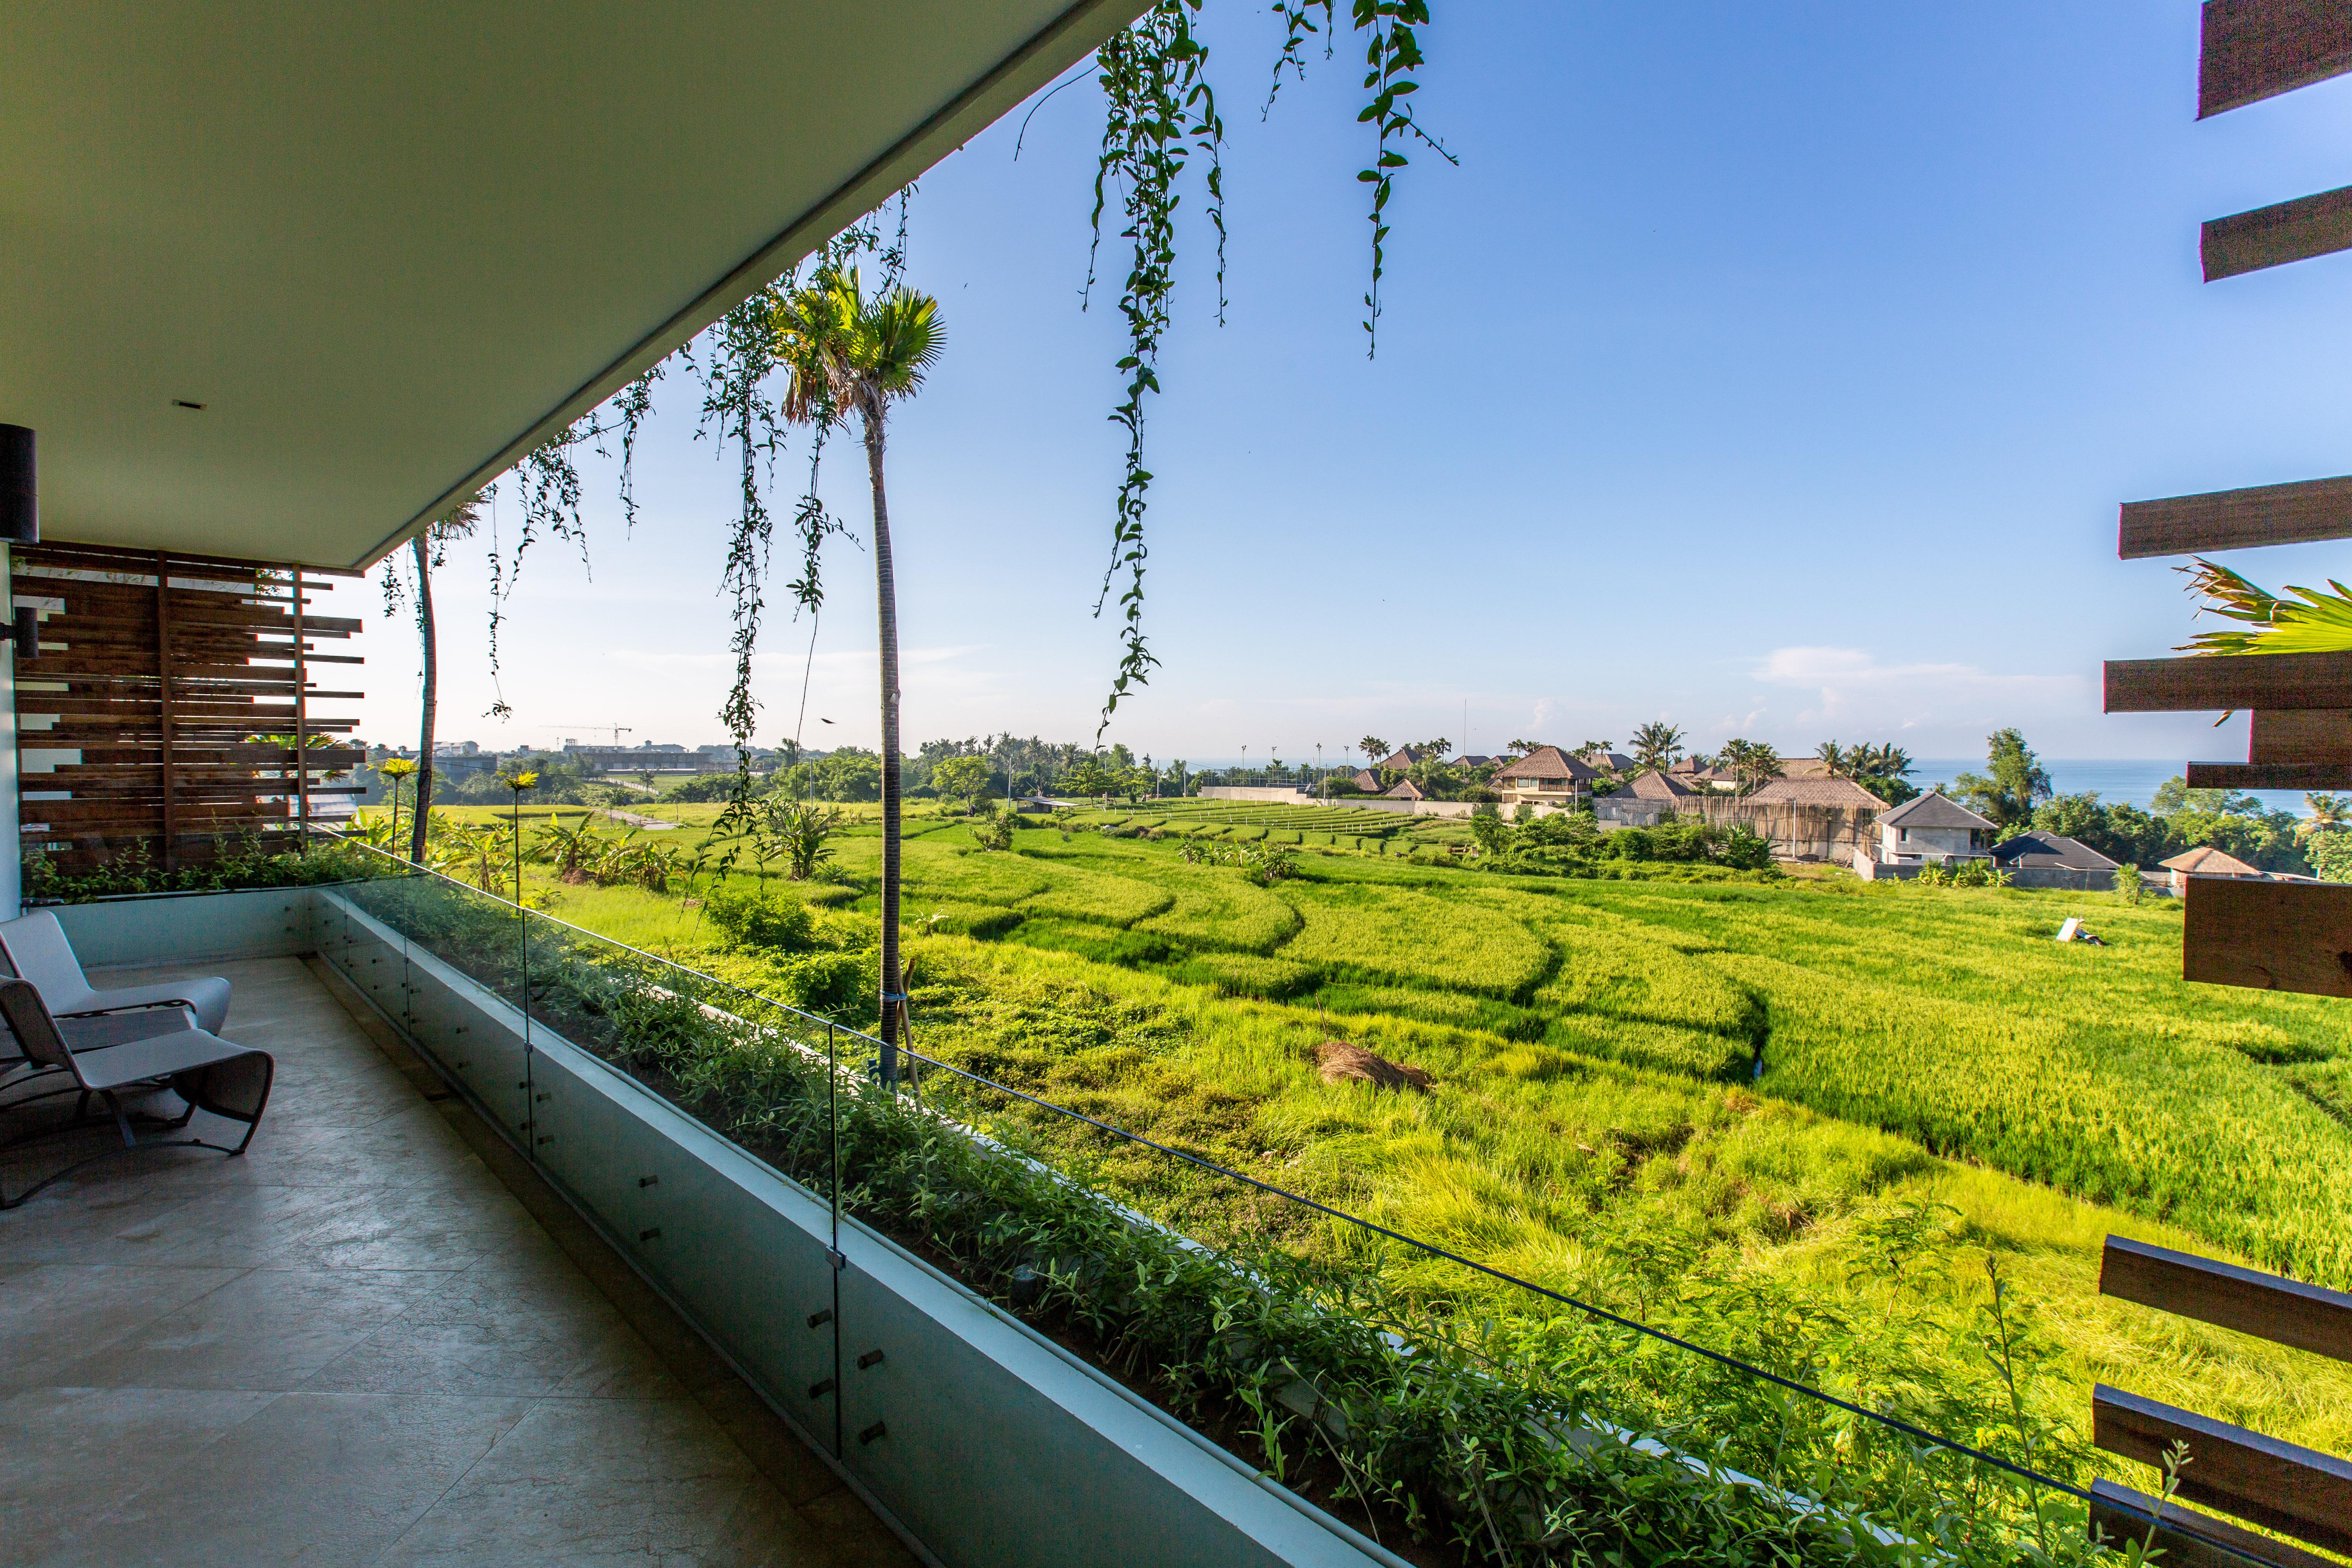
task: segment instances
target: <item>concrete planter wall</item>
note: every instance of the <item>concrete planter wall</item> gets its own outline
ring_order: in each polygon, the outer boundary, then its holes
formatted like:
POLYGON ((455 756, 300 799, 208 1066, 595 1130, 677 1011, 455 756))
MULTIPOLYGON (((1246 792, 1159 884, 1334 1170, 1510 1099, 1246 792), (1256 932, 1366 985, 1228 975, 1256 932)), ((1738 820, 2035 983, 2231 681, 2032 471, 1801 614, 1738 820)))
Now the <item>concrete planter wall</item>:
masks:
POLYGON ((214 962, 309 953, 316 949, 312 930, 315 889, 295 889, 128 897, 51 907, 84 967, 214 962))
POLYGON ((1402 1568, 1402 1561, 1283 1489, 881 1236, 845 1218, 834 1252, 831 1214, 820 1197, 711 1131, 432 955, 416 951, 331 889, 77 906, 68 929, 92 962, 152 963, 314 950, 402 1031, 748 1379, 929 1556, 959 1568, 1120 1563, 1402 1568))

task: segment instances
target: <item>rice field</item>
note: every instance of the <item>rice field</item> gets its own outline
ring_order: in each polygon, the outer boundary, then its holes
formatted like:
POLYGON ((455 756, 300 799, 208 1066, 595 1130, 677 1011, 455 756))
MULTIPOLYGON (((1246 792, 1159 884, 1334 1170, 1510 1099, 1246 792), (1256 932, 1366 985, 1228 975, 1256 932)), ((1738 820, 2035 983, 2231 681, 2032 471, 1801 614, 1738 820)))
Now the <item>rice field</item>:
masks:
MULTIPOLYGON (((1166 828, 1194 817, 1165 809, 1081 817, 1067 836, 1030 820, 1008 854, 979 851, 957 819, 926 818, 906 847, 906 920, 916 956, 918 1042, 1031 1091, 1225 1161, 1538 1280, 1656 1314, 1700 1310, 1675 1290, 1758 1290, 1823 1321, 1874 1324, 1960 1379, 1976 1375, 1983 1259, 1995 1257, 2032 1306, 2058 1372, 2036 1408, 2079 1428, 2090 1382, 2103 1379, 2325 1449, 2352 1447, 2352 1372, 2096 1296, 2097 1244, 2109 1229, 2352 1289, 2352 1051, 2343 1003, 2182 984, 2178 906, 2124 909, 2097 895, 1877 886, 1836 879, 1762 885, 1509 878, 1302 843, 1297 879, 1261 889, 1234 869, 1185 864, 1177 837, 1105 837, 1095 825, 1166 828), (1950 1205, 1940 1274, 1877 1279, 1860 1264, 1892 1217, 1950 1205), (1426 1097, 1321 1082, 1311 1052, 1337 1037, 1425 1069, 1437 1084, 1426 1097), (2059 945, 2049 939, 2067 915, 2084 916, 2109 946, 2059 945)), ((692 961, 709 936, 679 900, 626 889, 557 889, 559 915, 692 961)), ((1073 1151, 1149 1207, 1203 1230, 1268 1220, 1219 1208, 1150 1159, 1097 1147, 1073 1151)), ((837 839, 839 885, 772 885, 870 924, 879 842, 858 828, 837 839)))

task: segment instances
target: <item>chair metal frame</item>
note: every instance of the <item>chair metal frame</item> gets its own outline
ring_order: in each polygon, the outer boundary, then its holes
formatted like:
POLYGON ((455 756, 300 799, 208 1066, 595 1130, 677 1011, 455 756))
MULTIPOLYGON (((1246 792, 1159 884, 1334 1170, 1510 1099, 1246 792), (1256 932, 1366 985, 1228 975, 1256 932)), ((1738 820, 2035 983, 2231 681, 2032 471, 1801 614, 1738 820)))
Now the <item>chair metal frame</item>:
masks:
POLYGON ((227 1041, 191 1026, 77 1051, 70 1047, 37 987, 26 980, 0 980, 0 1018, 37 1076, 52 1071, 67 1074, 72 1084, 8 1103, 6 1110, 78 1091, 81 1098, 71 1119, 1 1145, 12 1149, 107 1123, 89 1110, 93 1098, 104 1104, 122 1140, 122 1148, 104 1150, 72 1163, 11 1197, 0 1187, 0 1211, 16 1208, 63 1177, 95 1162, 139 1150, 163 1147, 200 1147, 235 1157, 246 1152, 257 1130, 274 1079, 274 1059, 266 1052, 227 1041), (197 1096, 183 1092, 188 1107, 177 1119, 144 1118, 124 1104, 122 1090, 172 1087, 183 1077, 210 1066, 247 1058, 260 1058, 262 1077, 250 1115, 216 1105, 200 1105, 197 1096), (233 1147, 195 1137, 142 1136, 133 1122, 142 1119, 167 1132, 185 1129, 198 1109, 247 1124, 244 1136, 233 1147))

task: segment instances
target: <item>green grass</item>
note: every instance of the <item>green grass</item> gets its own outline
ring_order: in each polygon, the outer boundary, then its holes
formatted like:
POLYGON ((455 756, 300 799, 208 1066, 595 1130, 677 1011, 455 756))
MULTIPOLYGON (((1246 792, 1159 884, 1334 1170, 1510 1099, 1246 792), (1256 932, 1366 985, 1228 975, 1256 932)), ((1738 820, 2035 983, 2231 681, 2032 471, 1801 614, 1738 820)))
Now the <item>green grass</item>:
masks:
MULTIPOLYGON (((1010 853, 974 852, 963 828, 949 821, 907 846, 907 917, 919 963, 918 1037, 929 1048, 1089 1113, 1189 1147, 1531 1278, 1685 1325, 1706 1343, 1746 1344, 1732 1301, 1784 1300, 1810 1324, 1853 1323, 1887 1355, 1905 1345, 1959 1387, 1985 1375, 1975 1340, 1986 1257, 2000 1259, 2054 1349, 2035 1407, 2080 1432, 2091 1381, 2105 1380, 2321 1448, 2352 1447, 2352 1373, 2097 1296, 2097 1243, 2109 1229, 2352 1288, 2352 1057, 2338 1002, 2184 984, 2175 906, 2126 910, 2086 895, 1876 887, 1848 881, 1719 884, 1513 878, 1302 847, 1299 879, 1261 889, 1233 868, 1185 865, 1167 841, 1024 830, 1010 853), (1939 1279, 1862 1263, 1889 1217, 1921 1201, 1955 1205, 1939 1279), (1322 1084, 1310 1052, 1336 1037, 1422 1066, 1438 1080, 1426 1098, 1322 1084), (2084 914, 2111 946, 2060 946, 2049 939, 2066 914, 2084 914)), ((1297 1221, 1169 1173, 1160 1157, 1090 1143, 1068 1148, 1140 1205, 1203 1233, 1297 1221)), ((559 889, 558 915, 690 961, 706 930, 677 900, 626 889, 559 889)), ((836 841, 861 913, 824 917, 868 923, 879 846, 867 828, 836 841)), ((1339 1246, 1330 1231, 1306 1225, 1292 1238, 1309 1251, 1339 1246)))

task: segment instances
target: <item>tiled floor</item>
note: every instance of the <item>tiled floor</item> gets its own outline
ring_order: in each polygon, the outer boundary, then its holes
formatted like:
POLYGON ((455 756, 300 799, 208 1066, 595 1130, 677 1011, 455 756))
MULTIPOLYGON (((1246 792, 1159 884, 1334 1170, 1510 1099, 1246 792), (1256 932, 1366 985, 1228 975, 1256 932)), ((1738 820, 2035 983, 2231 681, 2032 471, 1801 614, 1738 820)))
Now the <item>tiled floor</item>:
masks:
MULTIPOLYGON (((278 1076, 269 1110, 248 1154, 233 1160, 198 1149, 142 1152, 98 1163, 0 1218, 0 1563, 906 1564, 914 1561, 861 1503, 470 1113, 373 1021, 364 1027, 314 970, 291 958, 211 966, 236 985, 227 1037, 273 1052, 278 1076)), ((5 1168, 10 1188, 61 1162, 65 1143, 26 1150, 5 1168)), ((0 1117, 0 1138, 25 1124, 20 1114, 0 1117)))

